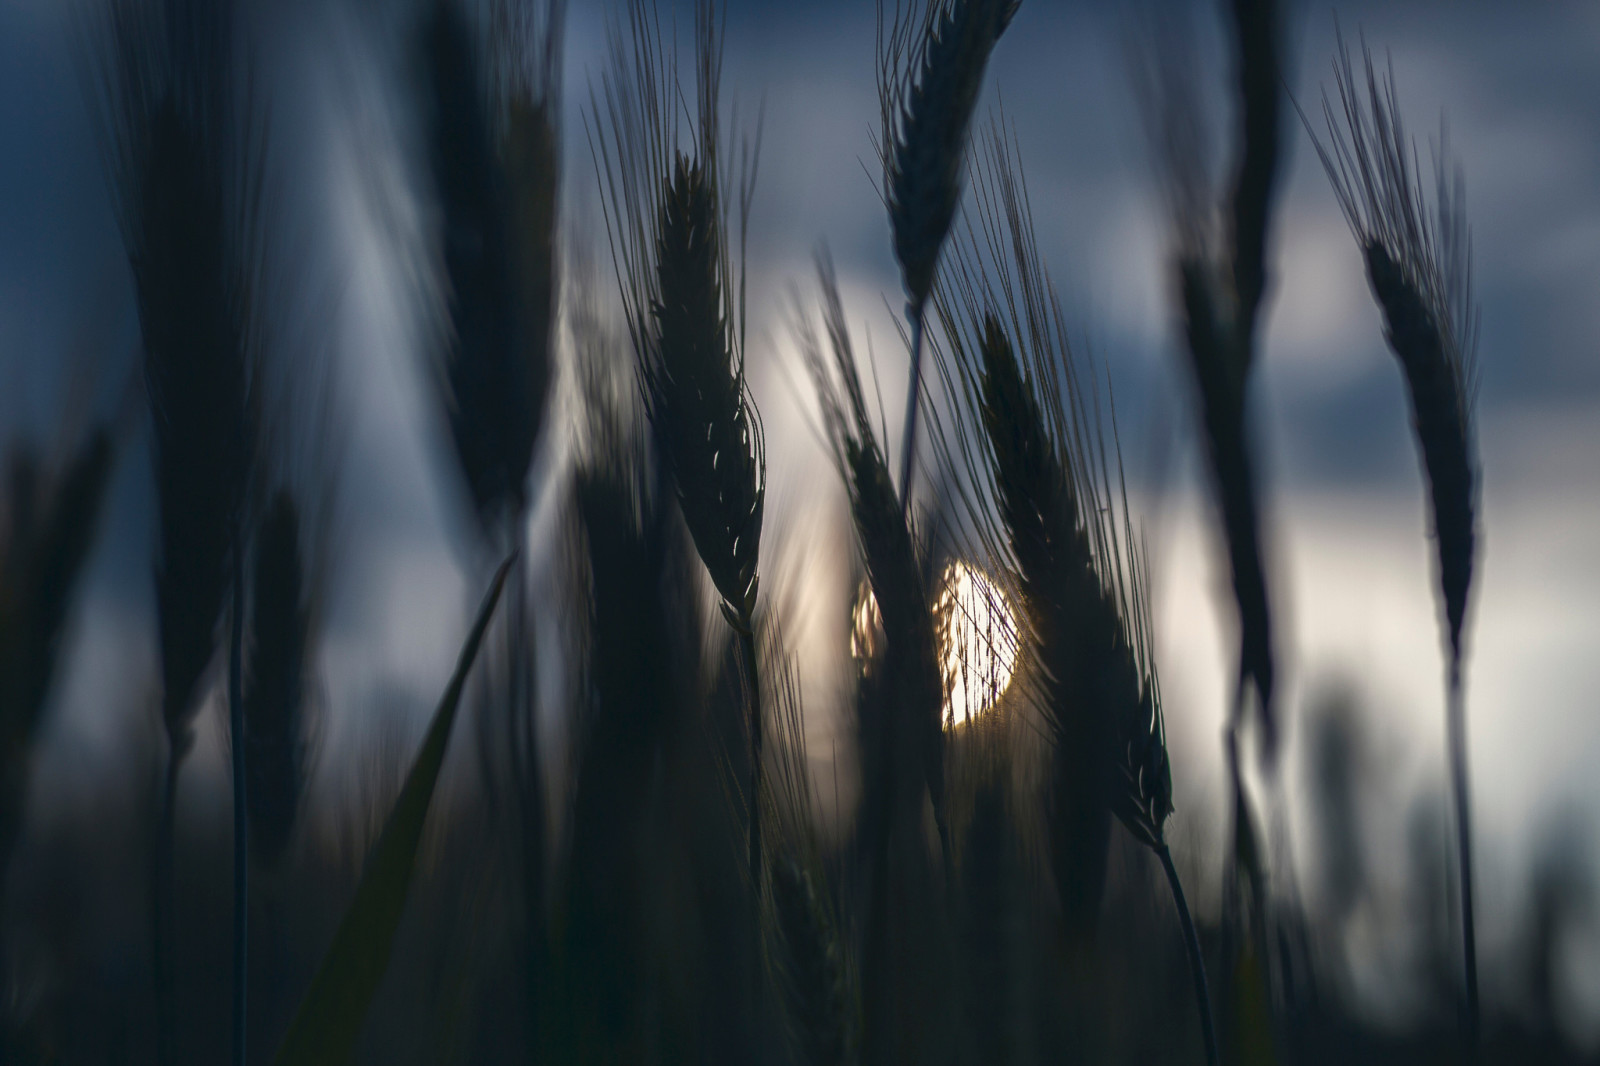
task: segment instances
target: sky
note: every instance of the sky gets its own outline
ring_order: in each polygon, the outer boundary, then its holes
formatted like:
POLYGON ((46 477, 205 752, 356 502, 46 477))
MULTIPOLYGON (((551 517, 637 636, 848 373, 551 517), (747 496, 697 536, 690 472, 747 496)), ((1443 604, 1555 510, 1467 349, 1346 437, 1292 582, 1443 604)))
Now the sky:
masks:
MULTIPOLYGON (((1600 7, 1575 0, 1534 5, 1423 1, 1291 5, 1286 82, 1308 115, 1319 115, 1338 26, 1392 62, 1403 113, 1425 161, 1444 121, 1465 177, 1482 322, 1477 422, 1482 470, 1481 552, 1469 633, 1468 702, 1486 959, 1511 943, 1529 867, 1572 813, 1595 846, 1600 807, 1590 768, 1600 762, 1600 561, 1593 549, 1600 522, 1600 292, 1600 7)), ((337 370, 344 449, 344 543, 323 658, 328 752, 356 751, 385 715, 414 730, 449 670, 476 591, 434 414, 422 386, 411 272, 425 208, 407 181, 407 102, 396 88, 407 7, 366 0, 261 5, 277 160, 298 218, 295 275, 338 307, 316 348, 337 370)), ((1014 129, 1039 241, 1080 348, 1101 361, 1117 395, 1121 443, 1151 551, 1157 648, 1180 799, 1173 832, 1214 885, 1222 807, 1220 733, 1235 635, 1170 295, 1168 225, 1128 71, 1140 17, 1188 19, 1217 159, 1229 158, 1231 68, 1216 4, 1124 5, 1025 0, 993 61, 978 113, 1014 129)), ((1253 407, 1290 734, 1283 786, 1296 812, 1305 786, 1295 758, 1295 721, 1330 688, 1350 687, 1385 772, 1373 795, 1380 861, 1398 863, 1406 841, 1397 811, 1443 788, 1443 656, 1422 483, 1400 376, 1366 286, 1360 257, 1298 119, 1290 120, 1253 407)), ((760 172, 749 242, 750 377, 768 440, 773 568, 811 576, 820 590, 793 632, 816 666, 807 692, 819 739, 831 735, 827 628, 840 616, 839 490, 808 422, 815 416, 788 325, 794 292, 814 296, 812 257, 824 246, 834 258, 858 343, 871 341, 893 441, 907 366, 896 323, 902 301, 876 178, 875 13, 870 0, 791 5, 745 0, 729 6, 723 92, 749 131, 761 115, 760 172)), ((0 0, 0 437, 49 441, 80 388, 105 412, 137 393, 137 324, 84 92, 70 3, 0 0)), ((76 628, 75 659, 38 761, 36 791, 88 765, 112 765, 126 730, 145 726, 125 679, 153 676, 145 427, 135 420, 76 628)), ((603 288, 611 280, 589 147, 590 95, 604 69, 607 3, 573 3, 565 64, 565 196, 574 277, 603 288)), ((1588 1018, 1600 1018, 1600 930, 1568 960, 1588 1018)), ((541 470, 559 468, 565 446, 548 441, 541 470)))

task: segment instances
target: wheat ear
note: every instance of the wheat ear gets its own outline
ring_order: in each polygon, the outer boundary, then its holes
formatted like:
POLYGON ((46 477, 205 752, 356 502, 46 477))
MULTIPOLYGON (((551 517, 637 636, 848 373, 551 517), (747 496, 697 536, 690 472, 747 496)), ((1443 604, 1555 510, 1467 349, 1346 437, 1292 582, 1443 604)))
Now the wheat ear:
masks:
POLYGON ((1364 96, 1341 33, 1334 67, 1338 106, 1324 96, 1323 107, 1329 141, 1315 145, 1345 217, 1363 250, 1370 287, 1384 315, 1386 340, 1406 376, 1419 452, 1428 484, 1439 585, 1448 644, 1447 685, 1447 730, 1457 827, 1468 1036, 1475 1047, 1480 1029, 1474 916, 1468 755, 1462 678, 1463 638, 1475 555, 1479 481, 1473 417, 1478 315, 1471 288, 1471 243, 1462 209, 1463 181, 1459 164, 1452 167, 1444 129, 1434 155, 1436 190, 1430 217, 1414 147, 1403 131, 1392 66, 1381 79, 1364 44, 1364 96))
POLYGON ((754 627, 758 582, 758 557, 765 492, 765 464, 760 422, 748 397, 742 363, 736 363, 723 313, 718 192, 701 167, 680 154, 662 202, 657 242, 654 330, 644 371, 651 417, 673 473, 680 506, 698 552, 721 597, 722 612, 737 636, 748 695, 751 754, 748 865, 753 886, 761 882, 760 794, 763 726, 754 627))
POLYGON ((889 213, 895 255, 901 271, 911 332, 909 385, 902 439, 900 493, 902 513, 909 509, 916 443, 925 311, 939 260, 960 196, 970 124, 991 52, 1015 14, 1021 0, 933 0, 902 13, 899 9, 886 34, 880 0, 878 89, 881 114, 883 197, 889 213))
MULTIPOLYGON (((994 510, 974 509, 974 519, 1013 569, 1038 670, 1037 695, 1052 747, 1049 824, 1052 861, 1067 927, 1081 938, 1092 931, 1103 885, 1110 814, 1163 859, 1189 943, 1195 943, 1192 923, 1166 849, 1163 823, 1172 810, 1172 786, 1157 679, 1151 650, 1146 564, 1135 540, 1118 458, 1110 462, 1098 410, 1081 389, 1059 302, 1039 260, 1027 194, 1011 144, 997 128, 977 170, 973 223, 945 275, 937 307, 950 352, 945 377, 977 433, 962 430, 945 448, 947 465, 962 467, 991 489, 994 510)), ((1202 960, 1190 952, 1206 1049, 1214 1063, 1216 1050, 1202 960)))
POLYGON ((870 421, 831 264, 824 255, 818 266, 829 355, 804 309, 796 311, 799 346, 818 395, 834 462, 848 492, 854 528, 887 641, 881 663, 873 668, 863 706, 862 772, 864 796, 860 818, 867 882, 867 907, 862 940, 862 1060, 891 1061, 893 1041, 889 956, 891 850, 896 842, 914 846, 924 786, 930 798, 946 872, 952 868, 946 803, 941 681, 934 616, 926 590, 924 569, 870 421))

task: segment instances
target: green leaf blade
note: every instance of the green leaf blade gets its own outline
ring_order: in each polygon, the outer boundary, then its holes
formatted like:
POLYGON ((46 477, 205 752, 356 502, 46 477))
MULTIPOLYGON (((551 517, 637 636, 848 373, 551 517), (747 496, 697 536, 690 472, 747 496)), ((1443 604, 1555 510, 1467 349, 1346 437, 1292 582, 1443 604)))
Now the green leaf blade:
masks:
POLYGON ((495 575, 413 765, 374 846, 353 899, 274 1059, 276 1066, 342 1066, 350 1060, 372 1000, 386 972, 396 933, 402 918, 427 815, 443 763, 463 688, 513 563, 514 555, 503 562, 495 575))

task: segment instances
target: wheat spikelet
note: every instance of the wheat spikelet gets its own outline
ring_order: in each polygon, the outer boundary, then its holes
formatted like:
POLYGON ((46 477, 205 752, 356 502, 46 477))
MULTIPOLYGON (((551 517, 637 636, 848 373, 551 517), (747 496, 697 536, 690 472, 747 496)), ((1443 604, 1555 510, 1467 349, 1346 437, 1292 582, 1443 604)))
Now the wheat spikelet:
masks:
POLYGON ((986 319, 979 346, 982 360, 982 418, 992 453, 998 505, 1021 585, 1026 620, 1043 667, 1044 709, 1052 746, 1048 822, 1053 870, 1066 926, 1080 938, 1094 929, 1104 883, 1111 810, 1104 800, 1113 745, 1107 693, 1097 692, 1097 667, 1111 646, 1098 640, 1108 633, 1098 574, 1087 534, 1078 518, 1077 494, 1044 430, 1044 422, 997 319, 986 319))
POLYGON ((27 745, 47 698, 77 580, 93 544, 101 507, 112 466, 113 451, 109 432, 97 427, 72 457, 49 477, 33 452, 21 448, 8 455, 5 509, 0 515, 0 633, 0 654, 6 661, 0 692, 0 749, 10 754, 27 745))
POLYGON ((1150 651, 1142 565, 1129 524, 1119 524, 1103 432, 1080 387, 1058 300, 1038 258, 1026 193, 1010 143, 996 129, 976 170, 974 222, 947 272, 937 307, 950 350, 944 378, 979 435, 958 424, 955 439, 943 442, 946 466, 965 469, 993 498, 994 512, 973 505, 973 520, 990 552, 1005 561, 1014 576, 1040 675, 1037 687, 1054 754, 1051 822, 1059 892, 1070 927, 1092 928, 1103 880, 1107 823, 1114 812, 1143 843, 1156 847, 1171 800, 1158 693, 1150 651))
POLYGON ((1232 582, 1240 619, 1240 677, 1255 684, 1269 753, 1275 748, 1276 716, 1274 712, 1275 672, 1270 608, 1261 548, 1260 514, 1255 487, 1254 461, 1247 436, 1245 350, 1239 347, 1239 325, 1225 315, 1226 299, 1213 267, 1201 256, 1184 255, 1178 266, 1187 351, 1200 402, 1199 406, 1225 530, 1232 582))
POLYGON ((756 148, 747 150, 737 200, 739 257, 732 252, 719 127, 720 42, 716 8, 707 0, 695 4, 696 107, 691 131, 681 131, 669 108, 678 88, 677 70, 663 58, 659 30, 639 0, 629 3, 629 33, 613 40, 613 68, 604 81, 606 127, 590 140, 603 190, 607 225, 652 427, 675 484, 686 523, 735 629, 749 629, 754 611, 765 474, 761 425, 745 385, 742 247, 753 189, 756 148), (692 140, 692 152, 679 147, 682 140, 692 140))

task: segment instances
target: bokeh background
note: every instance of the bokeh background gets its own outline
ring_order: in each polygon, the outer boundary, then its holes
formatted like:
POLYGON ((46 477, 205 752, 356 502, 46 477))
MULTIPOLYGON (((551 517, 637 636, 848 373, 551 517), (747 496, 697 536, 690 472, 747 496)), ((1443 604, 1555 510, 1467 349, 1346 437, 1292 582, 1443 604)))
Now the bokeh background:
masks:
MULTIPOLYGON (((1600 825, 1600 425, 1600 7, 1575 1, 1534 4, 1424 1, 1336 4, 1338 25, 1392 60, 1403 110, 1425 165, 1442 120, 1465 172, 1482 319, 1478 429, 1483 476, 1482 547, 1469 644, 1468 689, 1485 995, 1517 1010, 1532 903, 1555 870, 1588 883, 1600 825)), ((1357 253, 1298 120, 1275 228, 1254 428, 1264 485, 1289 737, 1283 777, 1294 867, 1312 905, 1337 906, 1329 864, 1358 861, 1370 890, 1340 928, 1357 994, 1376 1017, 1405 1017, 1406 938, 1386 903, 1413 891, 1419 848, 1444 836, 1443 661, 1423 491, 1399 370, 1385 347, 1357 253), (1332 720, 1358 786, 1359 842, 1342 850, 1320 805, 1332 720)), ((259 6, 263 90, 272 104, 272 172, 292 207, 284 254, 306 295, 298 343, 334 398, 340 544, 320 665, 324 710, 315 795, 339 804, 366 750, 411 740, 449 671, 473 596, 441 426, 425 388, 426 354, 414 305, 428 206, 407 175, 412 143, 400 4, 293 1, 259 6)), ((1179 805, 1171 827, 1203 912, 1217 906, 1224 811, 1220 737, 1235 633, 1169 292, 1167 221, 1130 77, 1149 21, 1182 20, 1196 48, 1217 159, 1227 159, 1231 65, 1214 3, 1122 5, 1028 0, 996 54, 981 110, 1015 129, 1040 242, 1083 352, 1095 355, 1115 389, 1122 450, 1151 551, 1157 643, 1179 805)), ((814 410, 789 330, 796 285, 809 299, 814 252, 832 251, 851 318, 872 350, 895 441, 906 365, 896 325, 901 298, 876 180, 875 10, 870 0, 797 4, 730 0, 724 84, 745 129, 763 133, 749 248, 750 378, 767 431, 774 564, 801 593, 792 631, 804 661, 812 754, 830 751, 841 695, 835 628, 846 607, 842 495, 810 423, 814 410)), ((0 0, 0 435, 57 441, 71 417, 138 407, 137 318, 84 89, 79 4, 0 0)), ((135 414, 34 775, 31 820, 42 828, 142 787, 145 767, 127 754, 150 743, 155 670, 147 429, 135 414)), ((573 3, 564 68, 568 287, 607 298, 614 287, 586 127, 605 56, 608 4, 573 3)), ((1583 1045, 1600 1048, 1600 921, 1580 907, 1564 918, 1558 941, 1560 1023, 1583 1045)), ((1329 5, 1293 5, 1288 35, 1289 87, 1318 130, 1337 26, 1329 5)), ((211 714, 185 792, 227 818, 216 716, 211 714)), ((559 432, 547 435, 539 469, 559 470, 567 449, 559 432)), ((534 547, 548 542, 548 513, 535 520, 534 547)), ((545 732, 562 736, 553 696, 545 732)))

